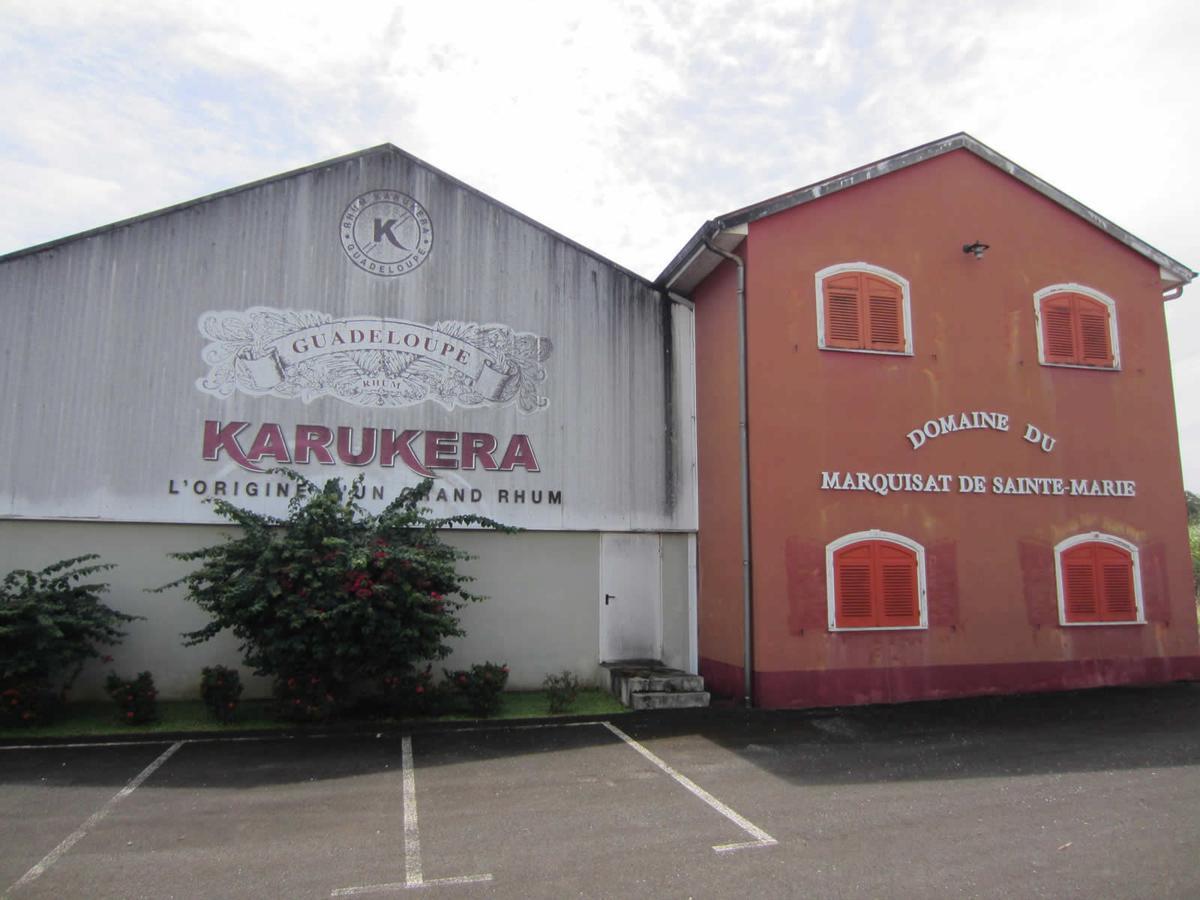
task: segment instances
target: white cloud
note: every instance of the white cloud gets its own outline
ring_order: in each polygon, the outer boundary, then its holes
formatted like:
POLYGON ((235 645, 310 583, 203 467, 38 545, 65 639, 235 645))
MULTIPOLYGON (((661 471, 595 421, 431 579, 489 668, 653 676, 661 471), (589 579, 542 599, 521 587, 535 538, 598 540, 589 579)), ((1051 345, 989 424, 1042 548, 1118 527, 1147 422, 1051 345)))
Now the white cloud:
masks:
MULTIPOLYGON (((1200 141, 1192 94, 1200 74, 1190 37, 1200 30, 1200 6, 1183 0, 1130 5, 1022 0, 1000 4, 929 3, 925 0, 747 3, 634 0, 614 4, 360 2, 344 9, 310 2, 112 2, 45 0, 6 7, 0 35, 0 253, 389 140, 605 255, 653 277, 706 218, 963 129, 1182 261, 1200 264, 1200 195, 1190 154, 1200 141)), ((1200 388, 1196 288, 1168 306, 1188 484, 1200 489, 1200 424, 1188 401, 1200 388)))

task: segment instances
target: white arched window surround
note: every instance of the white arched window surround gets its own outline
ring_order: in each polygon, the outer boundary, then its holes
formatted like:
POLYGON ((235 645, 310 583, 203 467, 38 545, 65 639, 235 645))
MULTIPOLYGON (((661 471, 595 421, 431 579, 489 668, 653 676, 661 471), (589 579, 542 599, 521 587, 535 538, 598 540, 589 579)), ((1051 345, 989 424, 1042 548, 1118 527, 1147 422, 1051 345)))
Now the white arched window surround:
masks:
POLYGON ((1115 301, 1107 295, 1095 289, 1077 283, 1065 283, 1047 286, 1037 291, 1033 296, 1039 364, 1047 366, 1086 369, 1094 371, 1117 371, 1121 369, 1120 343, 1118 337, 1117 311, 1115 301), (1101 303, 1107 308, 1109 315, 1109 340, 1113 356, 1113 366, 1088 366, 1057 362, 1047 362, 1045 355, 1045 347, 1041 311, 1042 300, 1059 293, 1076 293, 1093 299, 1101 303))
POLYGON ((924 630, 928 628, 925 549, 922 545, 905 536, 877 529, 872 529, 846 535, 833 541, 826 546, 826 571, 828 626, 830 631, 873 631, 924 630), (878 541, 896 544, 914 552, 917 562, 919 624, 914 626, 856 627, 851 628, 841 627, 836 624, 836 575, 834 565, 834 557, 836 552, 848 546, 868 541, 878 541))
POLYGON ((1060 625, 1064 627, 1081 627, 1135 625, 1145 624, 1139 552, 1137 546, 1119 537, 1098 532, 1090 532, 1073 536, 1062 541, 1054 547, 1057 600, 1060 625), (1076 546, 1088 543, 1100 543, 1110 545, 1130 553, 1132 564, 1134 593, 1137 615, 1135 620, 1116 622, 1067 622, 1062 565, 1062 557, 1064 552, 1076 546))
POLYGON ((906 278, 890 270, 865 262, 850 262, 832 265, 815 272, 815 281, 818 348, 832 351, 875 354, 890 356, 904 355, 912 356, 914 343, 912 329, 910 284, 906 278), (893 282, 901 288, 905 340, 905 348, 903 352, 897 352, 885 350, 857 349, 827 346, 826 339, 824 291, 823 283, 828 277, 851 271, 868 273, 893 282))

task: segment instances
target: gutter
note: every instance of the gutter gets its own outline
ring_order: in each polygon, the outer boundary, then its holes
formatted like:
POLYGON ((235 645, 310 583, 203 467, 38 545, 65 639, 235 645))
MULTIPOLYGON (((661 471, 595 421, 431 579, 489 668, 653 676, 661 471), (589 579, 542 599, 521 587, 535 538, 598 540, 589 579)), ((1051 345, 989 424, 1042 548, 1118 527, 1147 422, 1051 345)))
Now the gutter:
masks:
POLYGON ((737 265, 738 340, 739 354, 739 417, 742 571, 744 645, 743 650, 744 672, 744 703, 747 708, 753 707, 753 668, 751 534, 748 431, 747 350, 745 288, 745 262, 740 256, 723 250, 713 244, 708 238, 703 238, 704 246, 711 252, 737 265))
POLYGON ((655 284, 664 290, 670 291, 678 277, 687 267, 706 247, 712 237, 719 233, 719 229, 714 221, 708 220, 698 229, 655 280, 655 284))

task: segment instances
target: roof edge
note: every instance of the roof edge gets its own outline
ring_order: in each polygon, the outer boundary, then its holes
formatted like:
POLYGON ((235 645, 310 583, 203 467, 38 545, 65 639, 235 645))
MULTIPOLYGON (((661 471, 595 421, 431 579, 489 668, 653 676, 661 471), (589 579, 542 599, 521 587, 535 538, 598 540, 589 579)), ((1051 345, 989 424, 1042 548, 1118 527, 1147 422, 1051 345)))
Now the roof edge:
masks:
POLYGON ((705 238, 727 228, 743 225, 953 151, 964 149, 1005 172, 1039 193, 1083 219, 1154 263, 1179 286, 1191 283, 1197 273, 1114 223, 1039 177, 1021 167, 965 132, 958 133, 867 164, 832 177, 730 212, 706 223, 675 256, 654 282, 660 286, 674 282, 705 238))
POLYGON ((0 263, 50 250, 63 245, 99 235, 231 196, 273 183, 343 163, 353 159, 390 151, 404 153, 392 144, 385 143, 277 174, 130 217, 0 255, 0 263))
POLYGON ((374 146, 287 171, 111 223, 0 255, 0 264, 53 249, 70 243, 97 236, 284 180, 338 165, 356 159, 383 153, 399 154, 461 189, 477 196, 537 229, 654 290, 658 290, 655 282, 621 265, 508 205, 388 141, 374 146))

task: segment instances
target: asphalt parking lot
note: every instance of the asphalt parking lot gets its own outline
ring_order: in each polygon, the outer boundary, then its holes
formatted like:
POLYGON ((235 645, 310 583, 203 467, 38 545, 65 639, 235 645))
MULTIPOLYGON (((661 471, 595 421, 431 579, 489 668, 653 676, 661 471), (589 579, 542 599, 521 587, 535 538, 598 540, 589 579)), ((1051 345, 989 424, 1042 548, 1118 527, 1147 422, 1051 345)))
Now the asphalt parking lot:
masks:
POLYGON ((617 717, 606 722, 423 729, 405 732, 0 748, 0 889, 4 898, 371 897, 417 892, 436 897, 1200 897, 1200 684, 800 713, 725 710, 617 717))

